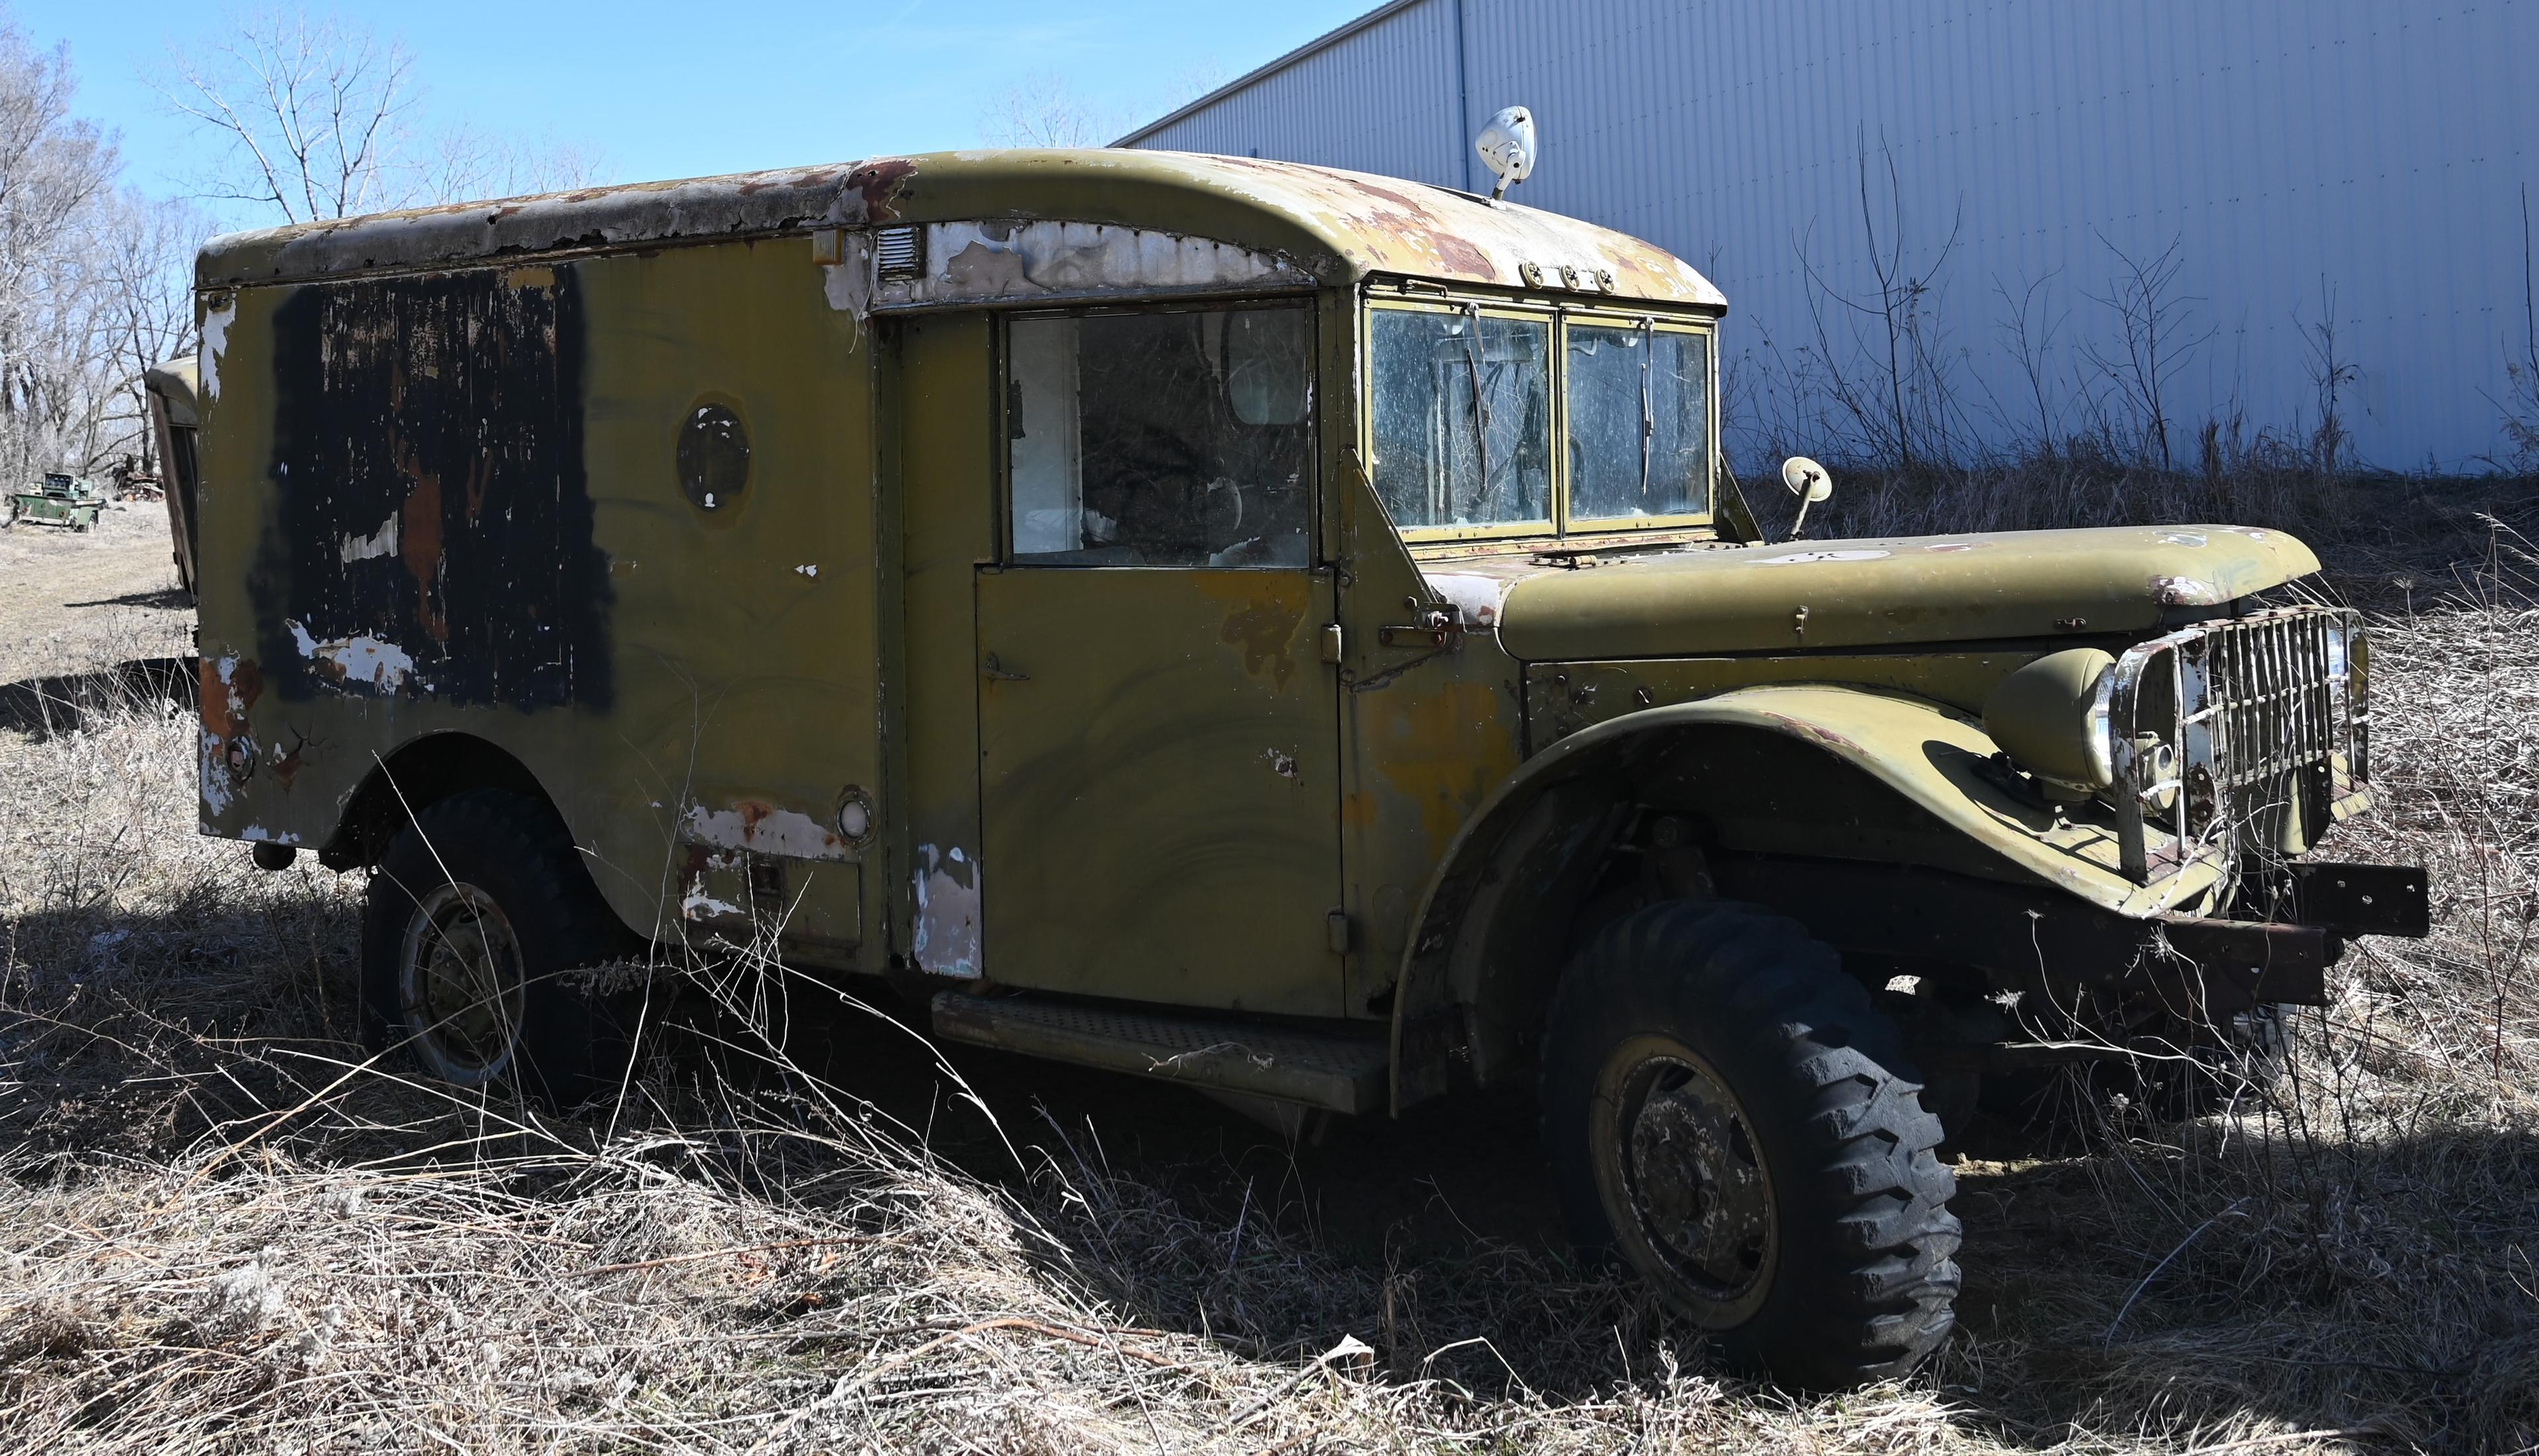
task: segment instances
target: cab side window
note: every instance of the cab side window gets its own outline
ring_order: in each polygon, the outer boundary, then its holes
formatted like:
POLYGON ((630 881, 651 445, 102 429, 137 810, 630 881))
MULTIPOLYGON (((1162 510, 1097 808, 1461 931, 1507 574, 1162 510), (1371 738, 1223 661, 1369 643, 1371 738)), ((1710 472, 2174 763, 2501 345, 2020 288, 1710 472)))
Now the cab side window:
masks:
POLYGON ((1301 567, 1309 564, 1310 483, 1313 455, 1313 318, 1309 306, 1277 306, 1022 316, 1008 324, 1006 416, 1012 555, 1017 564, 1174 567, 1301 567))

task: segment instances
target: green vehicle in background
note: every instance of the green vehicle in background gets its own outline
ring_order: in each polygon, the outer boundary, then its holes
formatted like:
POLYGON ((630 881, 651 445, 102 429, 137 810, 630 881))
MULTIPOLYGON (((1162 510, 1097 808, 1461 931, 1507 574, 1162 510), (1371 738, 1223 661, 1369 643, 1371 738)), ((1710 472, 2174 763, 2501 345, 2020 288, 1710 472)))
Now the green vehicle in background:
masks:
POLYGON ((37 489, 10 495, 10 523, 24 522, 64 526, 76 531, 87 531, 96 525, 107 498, 85 478, 63 473, 46 473, 37 489))
POLYGON ((1909 1369, 1951 1329, 1958 1233, 1939 1145, 1987 1078, 2069 1058, 2220 1053, 2286 1004, 2315 1004, 2348 936, 2424 933, 2423 872, 2304 860, 2328 825, 2368 805, 2367 632, 2353 614, 2290 596, 2318 562, 2283 533, 2224 525, 1766 543, 1718 459, 1718 290, 1659 248, 1571 219, 1418 183, 1256 160, 1134 151, 952 153, 431 209, 217 239, 199 256, 200 368, 165 374, 200 613, 202 830, 371 875, 363 972, 369 1035, 451 1082, 577 1100, 613 1088, 628 1049, 622 1005, 561 974, 670 942, 768 937, 795 967, 887 979, 948 1039, 1180 1081, 1285 1127, 1504 1085, 1539 1088, 1550 1172, 1580 1243, 1623 1258, 1733 1357, 1806 1385, 1843 1385, 1909 1369))

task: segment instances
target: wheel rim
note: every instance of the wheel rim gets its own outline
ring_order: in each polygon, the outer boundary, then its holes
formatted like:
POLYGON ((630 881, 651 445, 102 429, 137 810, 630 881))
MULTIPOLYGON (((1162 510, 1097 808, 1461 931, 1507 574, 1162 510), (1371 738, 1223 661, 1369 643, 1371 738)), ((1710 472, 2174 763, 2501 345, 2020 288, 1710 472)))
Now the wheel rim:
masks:
POLYGON ((1769 1175, 1750 1118, 1727 1082, 1707 1060, 1673 1038, 1651 1036, 1629 1039, 1609 1058, 1600 1076, 1591 1135, 1598 1182, 1610 1223, 1631 1261, 1699 1325, 1723 1330, 1745 1322, 1759 1307, 1770 1288, 1779 1251, 1777 1208, 1769 1175))
POLYGON ((481 1086, 499 1079, 512 1066, 523 1009, 524 975, 517 936, 493 896, 472 885, 446 882, 421 897, 408 924, 399 964, 399 999, 415 1050, 432 1075, 463 1086, 481 1086))

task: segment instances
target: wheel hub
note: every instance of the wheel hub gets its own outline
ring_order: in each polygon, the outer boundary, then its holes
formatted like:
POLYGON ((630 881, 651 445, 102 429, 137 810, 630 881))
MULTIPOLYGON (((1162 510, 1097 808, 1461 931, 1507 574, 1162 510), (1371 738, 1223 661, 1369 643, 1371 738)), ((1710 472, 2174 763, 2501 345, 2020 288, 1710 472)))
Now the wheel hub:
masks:
POLYGON ((464 1086, 484 1085, 501 1076, 511 1066, 522 1016, 524 977, 518 941, 507 917, 489 894, 471 884, 443 884, 420 898, 409 924, 399 967, 399 998, 417 1053, 436 1076, 464 1086))
POLYGON ((1626 1242, 1639 1244, 1642 1264, 1652 1263, 1703 1324, 1726 1326, 1742 1321, 1767 1292, 1776 1251, 1775 1200, 1748 1116, 1724 1081, 1690 1050, 1673 1044, 1663 1048, 1624 1048, 1608 1072, 1618 1074, 1609 1141, 1601 1139, 1613 1163, 1603 1181, 1628 1205, 1626 1242))

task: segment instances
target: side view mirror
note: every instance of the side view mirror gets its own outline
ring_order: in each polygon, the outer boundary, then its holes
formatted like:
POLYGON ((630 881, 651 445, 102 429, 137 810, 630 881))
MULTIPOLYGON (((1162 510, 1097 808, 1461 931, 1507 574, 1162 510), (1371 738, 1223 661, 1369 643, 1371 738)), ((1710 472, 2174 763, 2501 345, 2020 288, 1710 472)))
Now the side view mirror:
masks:
POLYGON ((1798 538, 1803 528, 1808 507, 1830 498, 1833 491, 1833 483, 1829 471, 1814 459, 1803 456, 1792 456, 1785 461, 1780 474, 1786 489, 1801 500, 1800 510, 1789 534, 1789 540, 1798 538))

